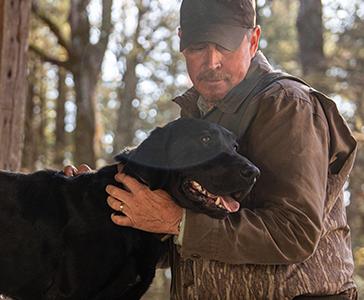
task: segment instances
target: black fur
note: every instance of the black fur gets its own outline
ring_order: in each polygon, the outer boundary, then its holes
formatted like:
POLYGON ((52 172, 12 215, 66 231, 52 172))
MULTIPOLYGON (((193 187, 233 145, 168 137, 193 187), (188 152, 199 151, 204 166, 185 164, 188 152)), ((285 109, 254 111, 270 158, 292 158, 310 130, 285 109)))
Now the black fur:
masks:
MULTIPOLYGON (((68 177, 59 172, 48 170, 27 174, 0 172, 0 292, 19 300, 88 300, 139 299, 148 288, 155 274, 155 265, 165 250, 165 246, 154 234, 114 225, 110 219, 112 211, 107 205, 105 187, 109 184, 120 185, 113 180, 117 170, 117 164, 105 167, 94 173, 68 177)), ((153 132, 150 137, 135 150, 125 152, 117 158, 126 164, 125 172, 148 184, 153 189, 162 188, 168 191, 181 206, 222 218, 227 213, 215 208, 204 207, 198 200, 185 197, 180 185, 188 179, 198 180, 212 192, 233 193, 242 190, 244 195, 250 190, 258 173, 257 169, 243 157, 235 152, 235 138, 226 130, 214 124, 196 120, 179 120, 153 132), (231 184, 226 188, 226 167, 231 168, 229 177, 231 184), (225 167, 212 175, 212 169, 222 163, 225 167), (184 140, 183 147, 177 145, 184 140), (190 133, 186 132, 186 126, 190 129, 190 133)))

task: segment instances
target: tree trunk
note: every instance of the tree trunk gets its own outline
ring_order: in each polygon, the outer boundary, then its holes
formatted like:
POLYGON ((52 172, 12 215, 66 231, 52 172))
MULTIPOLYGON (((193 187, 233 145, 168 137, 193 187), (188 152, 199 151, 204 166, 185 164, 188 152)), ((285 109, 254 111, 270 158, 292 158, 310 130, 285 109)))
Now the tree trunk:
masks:
POLYGON ((322 9, 322 5, 321 0, 300 0, 300 7, 296 23, 298 35, 299 49, 299 54, 302 67, 303 75, 307 75, 310 73, 318 73, 325 70, 325 58, 323 48, 323 32, 322 9))
POLYGON ((76 164, 85 163, 94 168, 96 162, 94 145, 95 123, 95 91, 97 79, 89 73, 85 72, 81 72, 74 76, 75 80, 75 90, 76 96, 77 114, 75 134, 75 146, 74 161, 76 164))
MULTIPOLYGON (((25 117, 24 142, 22 156, 22 169, 25 169, 27 171, 32 171, 35 165, 34 164, 37 158, 35 156, 36 140, 34 137, 34 112, 33 114, 34 106, 34 100, 33 102, 34 94, 34 83, 31 79, 34 76, 28 77, 28 90, 26 104, 25 117)), ((30 72, 34 72, 33 68, 30 72)))
POLYGON ((75 145, 74 162, 77 164, 82 163, 86 163, 95 168, 96 159, 95 150, 95 132, 96 124, 95 103, 96 105, 95 93, 97 82, 101 71, 101 67, 112 27, 111 20, 111 12, 112 0, 102 0, 102 20, 100 38, 97 44, 90 45, 90 25, 86 9, 90 0, 72 0, 71 3, 70 17, 71 37, 70 56, 69 61, 71 66, 70 69, 74 76, 76 97, 77 113, 75 135, 75 145))
POLYGON ((125 85, 124 89, 118 88, 118 98, 120 102, 120 106, 118 112, 116 130, 116 135, 114 141, 114 153, 117 153, 125 147, 132 145, 135 131, 136 116, 132 106, 132 101, 138 96, 136 95, 137 85, 139 80, 136 73, 136 67, 139 62, 140 64, 140 57, 147 54, 138 41, 140 35, 143 16, 148 12, 150 6, 143 6, 141 1, 135 1, 135 4, 138 9, 137 27, 132 37, 128 40, 133 43, 133 48, 126 58, 126 69, 123 77, 123 81, 125 85))
POLYGON ((54 162, 55 166, 60 167, 63 165, 65 145, 66 145, 65 124, 65 106, 67 94, 67 87, 65 82, 66 76, 66 72, 63 68, 59 67, 58 70, 58 96, 56 106, 56 114, 55 145, 55 157, 54 162))
POLYGON ((132 144, 134 136, 134 132, 135 114, 133 114, 132 102, 136 97, 136 91, 138 80, 136 74, 136 70, 137 60, 135 55, 127 57, 127 67, 123 79, 125 83, 125 88, 121 91, 120 87, 118 90, 118 97, 120 102, 120 106, 118 112, 117 124, 116 128, 114 144, 114 152, 117 153, 123 149, 123 148, 132 144))
POLYGON ((24 122, 25 127, 24 130, 24 143, 22 155, 22 168, 28 171, 33 171, 38 168, 43 166, 46 162, 47 150, 47 145, 45 136, 46 116, 45 108, 46 106, 46 85, 42 80, 46 75, 43 64, 39 61, 34 61, 28 68, 29 75, 27 84, 28 88, 24 122))
POLYGON ((26 93, 27 88, 26 79, 26 64, 27 40, 29 27, 30 1, 20 0, 4 0, 0 2, 0 143, 1 147, 0 156, 0 169, 19 170, 21 163, 21 154, 24 124, 23 123, 25 109, 26 93))
MULTIPOLYGON (((48 120, 47 119, 47 111, 46 113, 47 105, 47 95, 46 97, 47 89, 47 84, 42 80, 40 84, 39 103, 39 109, 40 107, 39 116, 39 121, 37 125, 36 131, 39 133, 35 136, 39 139, 36 142, 36 156, 40 164, 38 165, 42 168, 47 166, 49 149, 49 145, 47 141, 46 134, 46 129, 48 120)), ((42 71, 44 71, 43 69, 42 67, 42 71)))

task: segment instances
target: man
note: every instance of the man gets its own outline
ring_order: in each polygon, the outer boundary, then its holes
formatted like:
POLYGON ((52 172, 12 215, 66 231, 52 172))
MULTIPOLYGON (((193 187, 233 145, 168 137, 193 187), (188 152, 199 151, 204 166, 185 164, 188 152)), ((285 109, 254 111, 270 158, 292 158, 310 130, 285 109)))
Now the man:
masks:
POLYGON ((257 50, 261 29, 255 23, 255 5, 253 0, 184 0, 181 7, 180 48, 186 60, 188 72, 194 87, 174 100, 182 107, 181 116, 202 118, 219 123, 239 134, 245 120, 249 120, 249 126, 239 138, 240 151, 260 168, 261 175, 255 187, 239 212, 231 215, 224 220, 217 220, 182 209, 172 202, 169 195, 160 190, 152 192, 145 186, 124 174, 119 174, 115 177, 129 188, 130 193, 112 186, 107 187, 109 205, 117 211, 121 210, 126 216, 112 216, 113 223, 123 226, 130 226, 148 231, 175 235, 171 253, 172 278, 171 299, 309 299, 313 296, 322 296, 314 299, 357 299, 357 293, 352 279, 353 267, 349 229, 347 225, 342 190, 343 185, 350 171, 355 154, 356 143, 332 103, 320 101, 312 89, 297 81, 285 79, 273 83, 248 101, 249 95, 262 77, 273 70, 261 52, 257 50), (238 87, 241 93, 235 92, 238 87))

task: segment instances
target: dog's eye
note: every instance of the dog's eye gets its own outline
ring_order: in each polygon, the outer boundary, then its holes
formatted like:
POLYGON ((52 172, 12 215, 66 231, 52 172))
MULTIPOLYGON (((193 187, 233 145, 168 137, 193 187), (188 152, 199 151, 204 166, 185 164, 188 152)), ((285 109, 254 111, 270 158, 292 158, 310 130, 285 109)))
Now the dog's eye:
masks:
POLYGON ((211 137, 209 136, 202 136, 201 138, 201 142, 205 143, 206 145, 211 139, 211 137))
POLYGON ((233 147, 234 151, 238 151, 238 145, 234 145, 233 147))

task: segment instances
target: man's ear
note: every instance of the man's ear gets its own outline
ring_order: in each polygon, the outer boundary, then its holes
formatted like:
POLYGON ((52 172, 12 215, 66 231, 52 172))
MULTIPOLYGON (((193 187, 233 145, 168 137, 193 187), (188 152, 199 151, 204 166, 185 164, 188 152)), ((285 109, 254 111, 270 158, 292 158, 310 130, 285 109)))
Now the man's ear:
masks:
POLYGON ((182 31, 181 27, 178 27, 178 36, 181 40, 182 36, 182 31))
POLYGON ((251 57, 254 57, 257 51, 259 46, 259 42, 261 33, 261 29, 259 25, 257 25, 252 31, 250 38, 250 53, 251 57))

